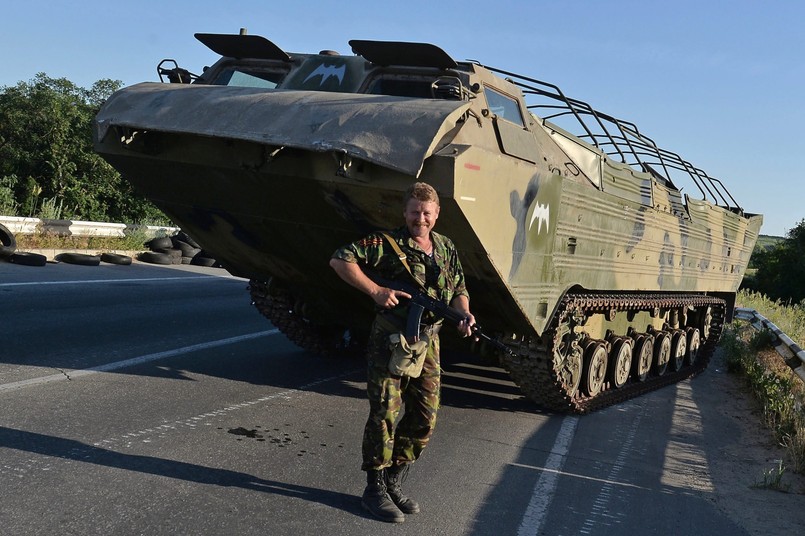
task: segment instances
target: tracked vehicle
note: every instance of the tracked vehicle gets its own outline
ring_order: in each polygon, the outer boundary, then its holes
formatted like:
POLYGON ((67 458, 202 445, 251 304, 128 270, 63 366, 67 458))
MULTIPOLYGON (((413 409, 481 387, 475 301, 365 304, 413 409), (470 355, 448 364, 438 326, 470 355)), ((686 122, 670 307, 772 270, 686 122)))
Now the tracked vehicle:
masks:
POLYGON ((163 83, 143 83, 120 90, 107 101, 95 120, 95 147, 101 155, 234 274, 251 279, 250 290, 254 305, 300 347, 323 355, 360 347, 372 314, 371 301, 341 282, 327 265, 333 250, 372 231, 401 225, 401 194, 415 179, 429 182, 441 193, 439 230, 455 241, 465 269, 475 315, 486 333, 494 333, 512 352, 479 347, 478 352, 496 355, 528 398, 552 410, 583 413, 691 376, 705 367, 732 312, 735 295, 759 232, 763 217, 745 213, 721 182, 671 151, 663 149, 631 123, 600 112, 548 83, 473 62, 458 62, 433 44, 352 40, 352 55, 289 53, 263 37, 197 33, 196 37, 222 58, 198 76, 166 59, 157 69, 163 83))

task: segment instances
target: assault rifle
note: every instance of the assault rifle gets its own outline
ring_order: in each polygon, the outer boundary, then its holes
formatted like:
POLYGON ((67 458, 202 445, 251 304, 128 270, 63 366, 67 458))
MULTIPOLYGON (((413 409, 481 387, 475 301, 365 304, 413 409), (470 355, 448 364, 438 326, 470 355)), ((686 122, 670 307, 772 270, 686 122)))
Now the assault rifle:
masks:
MULTIPOLYGON (((381 286, 404 292, 412 296, 408 304, 409 309, 404 334, 408 341, 415 341, 419 336, 422 313, 426 310, 455 324, 459 324, 467 318, 465 314, 441 301, 430 296, 419 287, 405 282, 385 280, 375 274, 367 273, 368 277, 381 286)), ((483 340, 500 350, 510 355, 515 355, 511 349, 496 339, 484 333, 477 324, 472 324, 471 329, 473 338, 483 340)))

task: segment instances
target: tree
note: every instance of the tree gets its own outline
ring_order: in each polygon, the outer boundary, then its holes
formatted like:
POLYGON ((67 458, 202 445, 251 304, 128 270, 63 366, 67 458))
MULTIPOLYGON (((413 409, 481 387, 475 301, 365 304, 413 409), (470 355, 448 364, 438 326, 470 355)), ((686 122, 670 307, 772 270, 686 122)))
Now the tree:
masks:
POLYGON ((20 82, 16 86, 0 88, 0 185, 6 198, 11 190, 19 214, 27 216, 45 214, 50 217, 132 223, 150 219, 166 219, 155 207, 134 192, 130 184, 122 179, 116 171, 94 152, 92 142, 92 121, 104 101, 123 84, 117 80, 99 80, 89 89, 80 88, 65 78, 54 79, 41 72, 28 82, 20 82))
POLYGON ((786 239, 767 251, 759 252, 755 263, 758 268, 754 282, 755 289, 773 299, 798 303, 805 300, 805 246, 805 218, 787 233, 786 239))

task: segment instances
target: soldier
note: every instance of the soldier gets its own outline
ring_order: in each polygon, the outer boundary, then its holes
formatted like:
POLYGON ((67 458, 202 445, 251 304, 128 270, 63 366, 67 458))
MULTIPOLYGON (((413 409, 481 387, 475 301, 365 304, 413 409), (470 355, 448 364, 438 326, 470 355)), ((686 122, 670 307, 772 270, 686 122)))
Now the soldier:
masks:
POLYGON ((408 189, 404 198, 404 226, 388 233, 377 232, 335 251, 329 264, 343 280, 370 296, 376 304, 377 314, 373 323, 367 347, 368 368, 367 393, 370 404, 370 413, 364 430, 362 470, 367 471, 367 485, 362 498, 363 507, 380 520, 397 523, 405 520, 404 514, 419 513, 419 505, 403 493, 400 484, 411 463, 418 459, 431 437, 436 420, 440 391, 439 331, 442 320, 428 311, 423 314, 418 341, 406 341, 400 336, 408 314, 408 307, 400 304, 400 299, 411 298, 411 294, 378 285, 363 272, 364 268, 387 280, 415 283, 423 291, 462 312, 466 317, 457 327, 463 336, 470 336, 475 320, 470 311, 463 271, 451 239, 432 231, 440 210, 438 195, 432 186, 419 181, 408 189), (420 356, 421 374, 396 375, 388 367, 394 356, 409 349, 405 343, 411 343, 409 355, 420 356), (397 419, 404 405, 403 417, 397 419))

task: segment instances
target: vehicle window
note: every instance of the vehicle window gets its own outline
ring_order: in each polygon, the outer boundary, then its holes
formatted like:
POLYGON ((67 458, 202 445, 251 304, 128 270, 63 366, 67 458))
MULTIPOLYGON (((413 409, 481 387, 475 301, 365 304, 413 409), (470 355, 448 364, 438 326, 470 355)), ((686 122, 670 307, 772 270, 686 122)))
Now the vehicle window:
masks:
POLYGON ((222 85, 244 87, 251 87, 272 89, 277 87, 278 83, 284 78, 285 72, 248 72, 232 69, 227 69, 218 75, 214 82, 214 85, 222 85))
POLYGON ((433 98, 431 88, 432 80, 393 78, 378 78, 372 82, 368 90, 371 94, 395 96, 422 98, 433 98))
POLYGON ((388 95, 396 97, 414 97, 422 99, 432 99, 433 95, 431 88, 432 80, 425 80, 414 78, 383 77, 375 79, 369 86, 367 93, 375 95, 388 95))
POLYGON ((485 87, 485 93, 488 106, 490 111, 501 118, 521 126, 525 126, 524 120, 518 104, 516 100, 489 87, 485 87))

